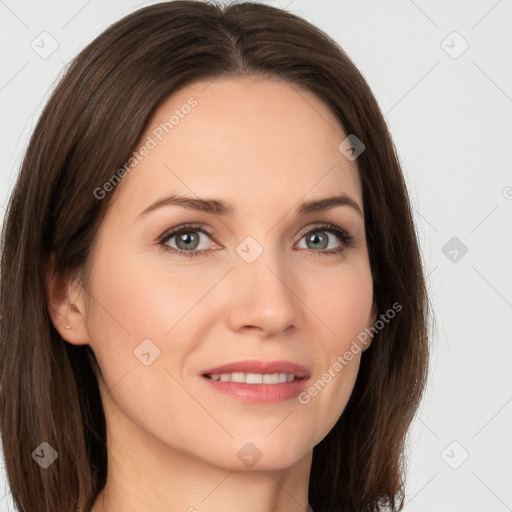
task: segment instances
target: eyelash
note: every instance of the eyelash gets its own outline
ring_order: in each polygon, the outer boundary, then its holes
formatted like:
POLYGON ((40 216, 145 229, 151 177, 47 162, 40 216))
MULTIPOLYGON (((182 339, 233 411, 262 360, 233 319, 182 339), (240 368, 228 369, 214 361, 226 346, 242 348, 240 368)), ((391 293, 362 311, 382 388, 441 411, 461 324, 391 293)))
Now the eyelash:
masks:
MULTIPOLYGON (((192 223, 180 225, 166 232, 159 237, 158 242, 162 249, 173 254, 182 255, 188 257, 198 256, 210 252, 210 250, 200 250, 186 251, 167 246, 167 243, 170 239, 179 234, 184 232, 195 231, 202 232, 213 237, 216 235, 213 229, 201 224, 192 223)), ((336 235, 343 244, 339 247, 335 249, 317 251, 311 250, 311 252, 323 256, 331 256, 340 254, 354 245, 354 238, 346 231, 332 224, 326 223, 321 223, 302 233, 299 240, 301 240, 304 236, 317 231, 324 231, 336 235)))

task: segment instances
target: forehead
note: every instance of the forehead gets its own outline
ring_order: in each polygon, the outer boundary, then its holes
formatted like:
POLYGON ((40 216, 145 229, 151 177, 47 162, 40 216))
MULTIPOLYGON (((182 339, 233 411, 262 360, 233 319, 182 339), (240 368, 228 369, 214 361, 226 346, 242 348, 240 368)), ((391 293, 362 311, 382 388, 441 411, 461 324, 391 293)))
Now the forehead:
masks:
POLYGON ((244 199, 258 198, 266 204, 285 193, 288 203, 329 193, 345 192, 351 195, 361 204, 361 187, 356 163, 347 159, 337 148, 347 135, 329 108, 314 94, 293 84, 278 80, 244 78, 240 79, 227 78, 196 82, 179 90, 168 98, 156 109, 140 139, 140 148, 145 145, 151 148, 124 179, 122 197, 131 204, 149 201, 166 192, 183 192, 193 195, 222 197, 238 199, 243 207, 244 199))

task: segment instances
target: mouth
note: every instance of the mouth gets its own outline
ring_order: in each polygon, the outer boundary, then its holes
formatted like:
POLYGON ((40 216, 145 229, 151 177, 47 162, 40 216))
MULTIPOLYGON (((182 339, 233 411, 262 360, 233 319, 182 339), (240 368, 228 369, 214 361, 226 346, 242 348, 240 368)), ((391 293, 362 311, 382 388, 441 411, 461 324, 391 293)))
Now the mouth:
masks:
POLYGON ((310 376, 309 370, 305 367, 289 361, 276 361, 272 362, 254 361, 243 361, 235 363, 231 363, 206 370, 200 374, 203 379, 213 390, 245 402, 264 403, 273 403, 296 398, 305 388, 310 376))

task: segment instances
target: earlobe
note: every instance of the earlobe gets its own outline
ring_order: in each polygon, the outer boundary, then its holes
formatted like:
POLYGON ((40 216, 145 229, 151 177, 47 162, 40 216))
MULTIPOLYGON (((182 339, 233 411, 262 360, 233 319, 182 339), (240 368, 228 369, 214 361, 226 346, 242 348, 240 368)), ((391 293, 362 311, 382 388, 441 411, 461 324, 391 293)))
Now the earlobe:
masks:
POLYGON ((89 340, 89 335, 86 325, 83 305, 79 301, 79 296, 74 293, 73 283, 71 279, 55 271, 55 256, 52 252, 46 260, 44 265, 45 277, 45 287, 48 310, 54 326, 63 338, 70 343, 78 345, 88 344, 89 340))

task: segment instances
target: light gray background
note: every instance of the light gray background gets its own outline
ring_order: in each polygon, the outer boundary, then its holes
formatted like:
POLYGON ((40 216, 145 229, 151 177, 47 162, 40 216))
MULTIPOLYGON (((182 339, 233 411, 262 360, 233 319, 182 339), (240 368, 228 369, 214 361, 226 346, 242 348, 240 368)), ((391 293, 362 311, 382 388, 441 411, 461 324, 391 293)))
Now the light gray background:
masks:
MULTIPOLYGON (((511 375, 512 251, 512 70, 510 52, 512 48, 512 0, 453 1, 397 0, 390 1, 320 0, 285 0, 266 2, 299 14, 327 32, 345 49, 367 79, 376 96, 392 132, 402 162, 411 196, 437 322, 437 333, 433 341, 432 369, 428 389, 410 436, 406 512, 427 511, 503 511, 512 509, 512 379, 511 375), (443 248, 453 236, 457 245, 443 248), (469 251, 462 255, 461 242, 469 251)), ((19 169, 20 161, 39 114, 66 63, 106 27, 143 4, 128 0, 31 1, 0 0, 0 101, 2 116, 0 139, 0 205, 4 205, 19 169), (53 54, 43 59, 31 46, 39 47, 39 53, 51 50, 51 39, 41 32, 47 31, 59 45, 53 54)), ((3 480, 4 495, 0 510, 11 510, 9 493, 3 480)))

